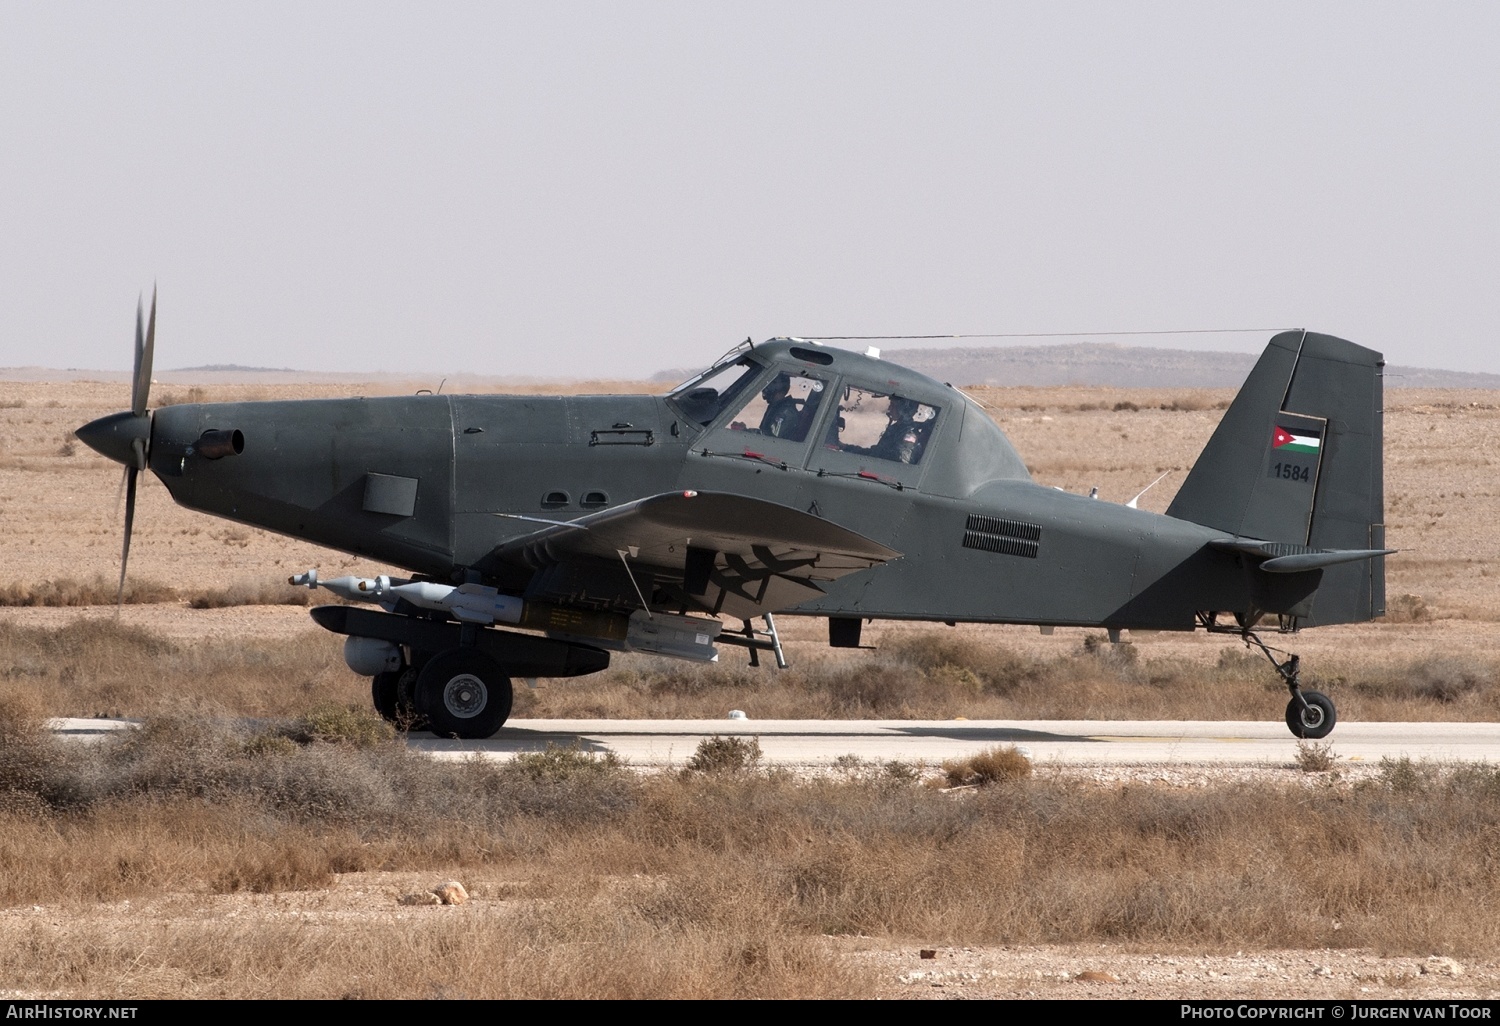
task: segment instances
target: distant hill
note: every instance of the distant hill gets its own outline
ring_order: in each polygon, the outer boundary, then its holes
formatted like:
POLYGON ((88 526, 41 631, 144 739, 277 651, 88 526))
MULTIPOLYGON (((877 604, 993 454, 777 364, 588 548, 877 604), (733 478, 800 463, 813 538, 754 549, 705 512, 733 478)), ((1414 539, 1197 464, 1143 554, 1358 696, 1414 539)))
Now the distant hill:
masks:
MULTIPOLYGON (((883 350, 883 357, 943 382, 959 385, 1085 386, 1239 388, 1259 354, 1165 349, 1102 343, 1067 344, 883 350)), ((318 372, 226 364, 158 370, 155 379, 168 384, 235 384, 253 381, 266 384, 416 382, 435 390, 445 384, 447 391, 491 391, 515 385, 576 380, 561 374, 554 378, 430 372, 318 372)), ((1385 369, 1386 388, 1438 388, 1500 390, 1500 375, 1389 365, 1385 369)), ((0 368, 0 380, 41 381, 129 381, 129 372, 31 367, 0 368)), ((648 379, 665 389, 702 371, 702 366, 659 371, 648 379)))
MULTIPOLYGON (((1166 386, 1171 387, 1238 388, 1258 358, 1259 353, 1231 353, 1138 347, 1104 343, 1076 343, 1072 344, 970 348, 884 350, 883 357, 939 380, 959 385, 1112 385, 1122 387, 1166 386)), ((1449 371, 1388 365, 1384 371, 1387 388, 1443 388, 1500 389, 1500 374, 1449 371)))
POLYGON ((282 374, 304 373, 291 368, 279 368, 248 366, 233 364, 209 364, 200 366, 176 368, 174 372, 186 374, 208 372, 212 373, 263 374, 267 373, 282 374))

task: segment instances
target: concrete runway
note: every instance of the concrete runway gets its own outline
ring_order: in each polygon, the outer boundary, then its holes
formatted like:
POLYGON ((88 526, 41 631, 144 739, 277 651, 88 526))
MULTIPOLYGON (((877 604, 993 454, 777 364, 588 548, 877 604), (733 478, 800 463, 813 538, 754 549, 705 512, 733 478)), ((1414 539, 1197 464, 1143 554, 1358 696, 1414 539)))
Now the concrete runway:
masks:
MULTIPOLYGON (((555 745, 615 754, 636 767, 683 766, 703 739, 714 735, 758 738, 765 764, 790 767, 825 768, 846 754, 871 762, 895 760, 932 765, 997 745, 1018 745, 1038 764, 1086 766, 1288 766, 1294 762, 1298 743, 1281 722, 1159 721, 799 720, 513 720, 490 739, 482 741, 444 740, 424 732, 409 735, 409 747, 437 758, 505 758, 555 745)), ((1328 739, 1340 763, 1375 764, 1387 757, 1447 762, 1480 761, 1500 763, 1500 723, 1340 723, 1328 739)), ((133 726, 128 720, 62 719, 50 723, 55 733, 70 738, 97 737, 133 726)))
MULTIPOLYGON (((1006 721, 950 720, 919 721, 581 720, 517 720, 509 722, 494 738, 477 742, 441 740, 426 734, 411 735, 410 746, 440 758, 507 757, 519 752, 544 750, 548 745, 579 746, 590 752, 610 751, 636 766, 665 767, 685 764, 702 738, 715 735, 758 738, 764 763, 790 767, 825 767, 849 753, 867 761, 899 760, 934 765, 996 745, 1018 745, 1040 764, 1107 766, 1172 765, 1288 766, 1295 759, 1298 742, 1281 722, 1006 721)), ((1500 761, 1500 723, 1360 723, 1339 724, 1328 739, 1339 762, 1376 763, 1385 757, 1443 761, 1500 761)))

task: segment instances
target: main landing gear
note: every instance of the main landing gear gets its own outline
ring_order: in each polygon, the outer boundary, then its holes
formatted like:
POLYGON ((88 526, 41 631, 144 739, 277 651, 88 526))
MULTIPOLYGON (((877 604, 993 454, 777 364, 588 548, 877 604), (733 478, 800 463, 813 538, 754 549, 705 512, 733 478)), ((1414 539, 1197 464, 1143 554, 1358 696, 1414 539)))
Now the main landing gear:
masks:
POLYGON ((439 736, 481 740, 495 734, 510 714, 514 695, 511 680, 494 660, 472 648, 457 648, 438 653, 412 652, 413 663, 372 677, 372 701, 381 716, 404 730, 430 730, 439 736))

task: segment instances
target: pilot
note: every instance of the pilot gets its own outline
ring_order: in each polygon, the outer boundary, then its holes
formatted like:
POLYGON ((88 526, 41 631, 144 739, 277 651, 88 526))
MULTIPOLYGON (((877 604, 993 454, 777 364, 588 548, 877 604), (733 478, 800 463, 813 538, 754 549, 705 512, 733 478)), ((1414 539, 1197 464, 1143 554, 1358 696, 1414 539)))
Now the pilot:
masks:
POLYGON ((768 404, 759 426, 759 432, 764 435, 790 438, 795 434, 800 423, 800 403, 789 395, 790 387, 790 376, 783 371, 766 385, 761 394, 763 400, 768 404))
POLYGON ((892 395, 887 411, 889 422, 879 439, 870 451, 872 456, 913 465, 919 461, 933 421, 931 417, 919 423, 916 418, 922 407, 914 400, 892 395))

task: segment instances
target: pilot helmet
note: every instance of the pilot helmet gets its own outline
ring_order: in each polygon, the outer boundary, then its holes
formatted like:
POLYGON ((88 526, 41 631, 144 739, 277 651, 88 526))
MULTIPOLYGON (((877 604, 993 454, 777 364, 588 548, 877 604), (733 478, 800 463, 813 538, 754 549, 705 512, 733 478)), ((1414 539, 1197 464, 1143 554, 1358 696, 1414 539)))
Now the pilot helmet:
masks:
POLYGON ((789 393, 790 385, 789 378, 784 372, 774 377, 762 390, 761 395, 763 400, 769 403, 774 402, 784 397, 789 393))

